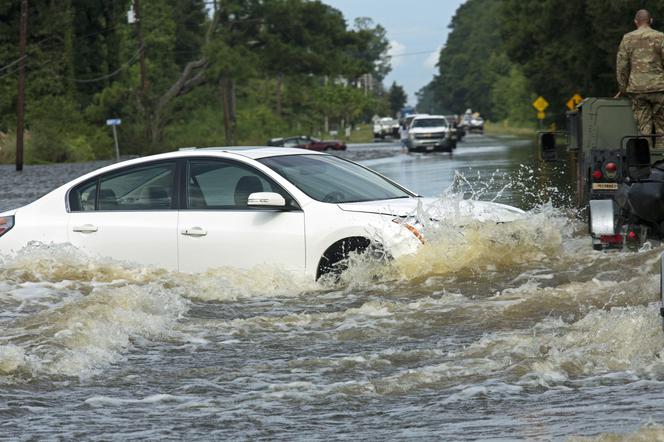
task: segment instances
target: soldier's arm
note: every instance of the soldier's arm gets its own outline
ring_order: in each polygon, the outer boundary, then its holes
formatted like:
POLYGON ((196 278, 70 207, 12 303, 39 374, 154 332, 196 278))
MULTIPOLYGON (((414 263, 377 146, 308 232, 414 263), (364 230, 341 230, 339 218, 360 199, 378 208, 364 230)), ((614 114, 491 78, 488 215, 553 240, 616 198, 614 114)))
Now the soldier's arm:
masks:
POLYGON ((616 75, 620 93, 621 92, 624 93, 627 87, 629 78, 630 70, 630 66, 629 55, 625 43, 625 39, 623 38, 619 46, 616 62, 616 75))

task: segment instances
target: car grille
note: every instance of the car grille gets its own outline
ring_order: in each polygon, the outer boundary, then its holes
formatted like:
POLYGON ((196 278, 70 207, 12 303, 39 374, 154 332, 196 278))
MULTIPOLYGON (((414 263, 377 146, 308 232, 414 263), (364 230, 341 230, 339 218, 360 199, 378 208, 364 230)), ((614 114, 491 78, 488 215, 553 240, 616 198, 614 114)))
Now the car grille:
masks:
POLYGON ((446 133, 417 133, 419 134, 415 134, 415 139, 421 140, 436 139, 444 139, 446 135, 446 133))

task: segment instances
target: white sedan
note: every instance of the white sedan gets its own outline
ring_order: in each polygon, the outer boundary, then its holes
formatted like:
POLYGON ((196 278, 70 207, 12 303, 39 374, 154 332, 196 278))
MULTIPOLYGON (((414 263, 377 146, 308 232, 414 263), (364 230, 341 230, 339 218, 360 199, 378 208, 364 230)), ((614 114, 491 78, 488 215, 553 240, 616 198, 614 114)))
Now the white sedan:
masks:
MULTIPOLYGON (((391 257, 415 252, 424 241, 417 216, 433 199, 422 198, 387 178, 358 164, 326 154, 287 148, 210 148, 184 150, 121 162, 98 170, 71 181, 29 205, 0 214, 0 255, 18 253, 31 241, 50 244, 69 243, 92 254, 185 272, 198 272, 225 266, 248 268, 264 264, 276 265, 315 278, 340 267, 350 252, 361 253, 374 248, 391 257)), ((471 202, 465 208, 473 217, 494 222, 511 221, 524 212, 512 207, 489 202, 471 202)))

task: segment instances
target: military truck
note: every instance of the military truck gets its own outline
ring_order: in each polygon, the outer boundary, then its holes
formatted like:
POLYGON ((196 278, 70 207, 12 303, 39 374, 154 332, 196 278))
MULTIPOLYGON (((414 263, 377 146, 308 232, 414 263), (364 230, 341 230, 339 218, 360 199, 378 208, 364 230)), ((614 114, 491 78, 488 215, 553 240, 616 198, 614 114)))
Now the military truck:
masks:
POLYGON ((539 137, 540 158, 544 161, 563 161, 567 163, 576 193, 576 201, 579 206, 587 209, 589 231, 594 249, 600 250, 611 248, 638 248, 648 240, 660 241, 664 234, 664 152, 651 149, 654 144, 654 136, 640 136, 633 115, 630 100, 623 98, 586 98, 572 111, 567 113, 567 130, 563 132, 540 132, 539 137), (562 136, 566 137, 565 149, 562 153, 557 140, 562 136))

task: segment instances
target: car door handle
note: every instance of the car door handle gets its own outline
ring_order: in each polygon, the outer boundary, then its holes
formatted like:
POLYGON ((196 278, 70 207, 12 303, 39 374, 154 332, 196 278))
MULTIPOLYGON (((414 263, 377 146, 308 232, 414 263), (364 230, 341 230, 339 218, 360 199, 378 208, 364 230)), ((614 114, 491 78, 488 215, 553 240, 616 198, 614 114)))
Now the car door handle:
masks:
POLYGON ((182 234, 188 236, 199 237, 208 235, 206 230, 199 227, 191 227, 193 228, 186 229, 182 231, 182 234))
POLYGON ((86 233, 93 233, 98 231, 98 227, 94 225, 90 224, 83 224, 85 225, 73 226, 72 230, 75 232, 86 233))

